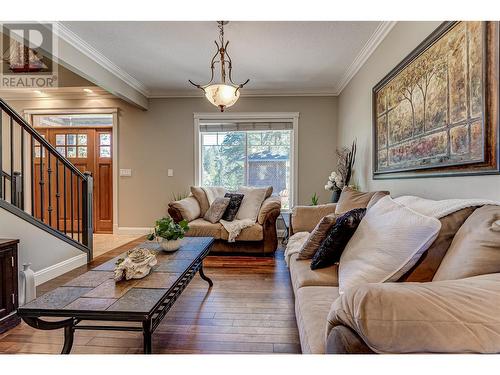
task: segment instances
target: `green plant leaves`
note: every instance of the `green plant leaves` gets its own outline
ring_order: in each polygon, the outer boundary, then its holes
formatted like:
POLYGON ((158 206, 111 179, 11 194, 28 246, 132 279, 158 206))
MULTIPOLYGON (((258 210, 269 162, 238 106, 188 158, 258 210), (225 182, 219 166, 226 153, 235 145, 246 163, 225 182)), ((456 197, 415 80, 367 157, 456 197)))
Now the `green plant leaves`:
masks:
POLYGON ((155 224, 154 234, 152 236, 160 237, 167 240, 173 240, 182 239, 189 228, 188 223, 185 219, 178 223, 175 223, 172 218, 168 217, 164 217, 156 221, 155 224))

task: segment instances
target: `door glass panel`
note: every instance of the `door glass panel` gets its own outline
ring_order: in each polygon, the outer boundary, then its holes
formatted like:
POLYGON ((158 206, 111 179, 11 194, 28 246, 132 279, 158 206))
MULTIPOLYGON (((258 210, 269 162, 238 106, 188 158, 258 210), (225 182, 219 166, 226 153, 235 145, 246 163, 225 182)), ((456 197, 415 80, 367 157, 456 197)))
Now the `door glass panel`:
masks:
POLYGON ((70 145, 76 145, 76 134, 68 134, 67 137, 67 144, 70 145))
POLYGON ((101 146, 100 149, 100 157, 103 158, 107 158, 111 157, 111 150, 110 146, 101 146))
POLYGON ((66 156, 65 147, 56 147, 56 149, 62 156, 66 156))
POLYGON ((75 158, 76 156, 76 147, 67 147, 67 157, 70 158, 75 158))
POLYGON ((111 145, 111 134, 107 133, 105 134, 100 134, 100 145, 108 146, 111 145))
POLYGON ((35 157, 38 158, 40 157, 40 148, 39 146, 35 146, 34 149, 35 157))
POLYGON ((86 158, 87 156, 87 147, 78 147, 78 157, 81 158, 86 158))
POLYGON ((65 135, 63 134, 56 134, 56 145, 65 145, 65 135))
POLYGON ((78 134, 78 145, 87 145, 87 134, 78 134))

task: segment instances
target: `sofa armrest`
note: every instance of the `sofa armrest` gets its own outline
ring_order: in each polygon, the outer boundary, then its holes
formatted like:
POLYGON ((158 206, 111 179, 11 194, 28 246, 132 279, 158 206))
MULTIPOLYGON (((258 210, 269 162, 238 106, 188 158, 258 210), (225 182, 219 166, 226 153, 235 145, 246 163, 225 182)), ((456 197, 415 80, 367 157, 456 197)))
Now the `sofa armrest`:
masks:
POLYGON ((329 203, 331 204, 326 204, 314 206, 295 206, 292 211, 290 222, 290 236, 294 233, 301 232, 311 232, 322 218, 327 215, 334 213, 336 208, 336 203, 329 203))
POLYGON ((257 222, 262 225, 263 225, 266 219, 266 216, 270 214, 272 211, 276 210, 281 211, 281 201, 280 197, 274 196, 272 196, 266 199, 265 199, 260 209, 258 216, 257 222))
POLYGON ((176 223, 182 220, 192 221, 200 217, 201 211, 200 205, 196 199, 192 196, 189 196, 181 200, 170 202, 168 206, 168 213, 176 223))
POLYGON ((462 279, 421 283, 388 283, 368 284, 348 290, 333 302, 327 324, 327 338, 333 328, 342 325, 351 328, 374 352, 382 353, 500 353, 500 274, 489 274, 462 279))

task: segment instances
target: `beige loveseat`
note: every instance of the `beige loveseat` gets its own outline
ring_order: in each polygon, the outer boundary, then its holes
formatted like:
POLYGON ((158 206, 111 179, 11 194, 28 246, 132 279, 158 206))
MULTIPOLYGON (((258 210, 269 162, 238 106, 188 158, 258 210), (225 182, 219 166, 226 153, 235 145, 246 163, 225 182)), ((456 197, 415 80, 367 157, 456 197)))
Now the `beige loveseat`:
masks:
MULTIPOLYGON (((288 260, 295 298, 296 316, 303 353, 496 353, 500 352, 500 206, 485 205, 461 210, 440 219, 442 224, 438 237, 416 265, 395 283, 373 283, 349 290, 339 296, 337 265, 314 271, 310 270, 310 260, 296 260, 298 254, 292 254, 288 260)), ((336 204, 329 204, 315 207, 295 206, 291 219, 292 233, 311 232, 322 217, 335 212, 336 204)), ((300 241, 294 245, 300 246, 300 241)))
POLYGON ((212 249, 213 252, 234 253, 242 253, 260 255, 272 255, 276 251, 278 244, 278 240, 276 226, 276 220, 280 214, 281 206, 281 201, 279 197, 275 196, 271 196, 265 199, 260 209, 256 223, 252 226, 242 230, 234 243, 227 242, 229 234, 220 223, 211 223, 203 219, 200 205, 197 199, 192 195, 181 200, 169 203, 168 211, 174 221, 178 222, 184 219, 189 222, 189 230, 186 235, 193 237, 207 236, 214 237, 216 241, 212 249))

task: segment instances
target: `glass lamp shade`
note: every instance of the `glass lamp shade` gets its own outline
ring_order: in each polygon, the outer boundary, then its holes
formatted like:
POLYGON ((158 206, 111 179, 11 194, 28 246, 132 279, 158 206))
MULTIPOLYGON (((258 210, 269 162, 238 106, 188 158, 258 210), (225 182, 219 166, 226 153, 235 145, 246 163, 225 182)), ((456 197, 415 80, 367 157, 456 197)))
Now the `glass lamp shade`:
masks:
POLYGON ((206 98, 214 105, 220 108, 221 112, 223 112, 225 108, 230 107, 235 104, 239 97, 240 93, 237 87, 225 84, 213 84, 204 88, 206 98))

